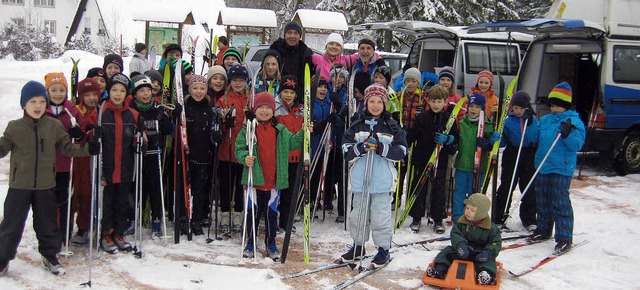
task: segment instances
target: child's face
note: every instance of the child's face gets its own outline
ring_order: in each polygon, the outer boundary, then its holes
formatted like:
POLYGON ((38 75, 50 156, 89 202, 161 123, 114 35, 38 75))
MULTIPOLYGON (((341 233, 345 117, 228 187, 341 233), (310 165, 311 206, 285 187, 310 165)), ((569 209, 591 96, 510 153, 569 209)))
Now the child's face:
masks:
POLYGON ((158 95, 160 94, 161 86, 160 82, 156 80, 153 80, 152 83, 152 94, 154 95, 158 95))
POLYGON ((247 86, 247 81, 241 78, 235 78, 231 80, 231 87, 234 92, 239 93, 243 93, 245 90, 247 86))
POLYGON ((27 115, 33 119, 39 119, 44 115, 46 110, 47 104, 46 100, 44 96, 38 96, 30 99, 26 104, 24 108, 25 111, 27 115))
POLYGON ((342 52, 342 47, 339 43, 335 42, 329 42, 326 46, 326 51, 327 55, 332 56, 332 57, 340 55, 342 52))
POLYGON ((117 73, 120 73, 121 71, 121 67, 114 63, 109 63, 106 67, 105 71, 107 75, 108 78, 110 78, 117 73))
POLYGON ((478 84, 478 89, 483 92, 489 91, 491 88, 491 84, 490 80, 486 77, 481 77, 478 81, 477 86, 478 84))
POLYGON ((468 114, 470 118, 477 118, 482 110, 483 109, 479 106, 475 104, 471 104, 468 106, 468 110, 467 114, 468 114))
POLYGON ((113 84, 109 92, 109 97, 112 103, 117 107, 122 107, 127 93, 125 86, 119 83, 115 83, 117 84, 113 84))
POLYGON ((232 64, 239 62, 239 60, 234 56, 228 56, 223 60, 223 64, 226 70, 228 71, 232 64))
POLYGON ((374 76, 374 82, 379 84, 386 88, 388 85, 388 84, 385 77, 380 73, 375 73, 374 76))
POLYGON ((467 220, 471 221, 475 221, 476 211, 477 211, 477 207, 472 205, 467 204, 465 207, 464 211, 464 215, 467 220))
POLYGON ((566 111, 566 109, 560 106, 558 106, 551 104, 550 107, 550 111, 554 114, 556 114, 561 113, 566 111))
POLYGON ((84 107, 90 109, 94 109, 96 105, 99 101, 99 97, 98 93, 94 92, 87 92, 83 97, 83 103, 84 107))
POLYGON ((180 59, 182 56, 179 50, 172 50, 167 52, 167 59, 168 59, 172 56, 177 59, 180 59))
POLYGON ((270 120, 273 116, 273 110, 270 106, 264 105, 260 105, 255 111, 256 119, 260 122, 264 122, 270 120))
POLYGON ((264 69, 268 78, 274 78, 277 76, 278 68, 278 63, 275 57, 271 56, 268 56, 265 61, 264 65, 264 69))
POLYGON ((316 98, 320 100, 321 100, 325 99, 327 91, 328 91, 327 85, 321 85, 317 87, 316 98))
POLYGON ((435 99, 429 98, 428 101, 429 106, 432 111, 436 113, 438 113, 442 111, 446 103, 444 99, 435 99))
POLYGON ((384 104, 381 97, 375 96, 370 96, 367 100, 367 110, 373 117, 377 117, 381 116, 384 111, 384 104))
POLYGON ((289 105, 293 102, 296 97, 296 92, 292 90, 288 89, 284 89, 281 93, 280 91, 280 98, 288 105, 289 105))
POLYGON ((416 80, 412 79, 405 79, 404 83, 405 83, 407 93, 408 92, 414 92, 418 87, 418 83, 416 80))
POLYGON ((335 87, 338 89, 342 87, 346 82, 346 80, 344 76, 340 75, 336 80, 335 87))
POLYGON ((151 88, 146 87, 142 87, 136 91, 136 93, 134 97, 138 103, 142 104, 146 104, 150 102, 152 99, 152 92, 151 88))
POLYGON ((362 94, 359 90, 360 89, 355 88, 354 90, 355 96, 358 101, 362 101, 364 98, 363 92, 362 94))
POLYGON ((67 90, 65 86, 61 84, 55 84, 50 86, 47 90, 51 101, 53 105, 59 105, 63 103, 66 99, 67 90))
POLYGON ((453 83, 452 79, 448 77, 441 77, 439 81, 439 84, 443 86, 447 89, 450 89, 453 83))
POLYGON ((515 105, 513 105, 512 108, 514 115, 518 117, 522 117, 524 115, 525 109, 525 108, 515 105))
POLYGON ((96 80, 97 80, 100 86, 100 94, 101 94, 105 91, 107 83, 105 79, 103 77, 97 76, 92 78, 96 80))
POLYGON ((200 101, 206 97, 207 91, 207 87, 202 83, 195 83, 190 87, 189 91, 192 98, 193 97, 195 101, 200 101))
POLYGON ((225 86, 226 82, 226 78, 221 74, 215 74, 214 76, 210 78, 209 82, 209 86, 211 89, 212 87, 214 91, 219 92, 223 90, 225 86))

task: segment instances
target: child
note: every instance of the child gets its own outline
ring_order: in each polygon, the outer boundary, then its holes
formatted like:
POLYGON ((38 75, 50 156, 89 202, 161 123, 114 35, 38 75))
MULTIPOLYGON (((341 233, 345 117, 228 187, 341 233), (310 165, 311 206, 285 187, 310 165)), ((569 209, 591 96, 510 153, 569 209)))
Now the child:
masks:
POLYGON ((222 60, 223 66, 227 72, 229 70, 233 64, 238 63, 242 63, 242 57, 240 53, 238 52, 237 48, 232 46, 228 48, 224 54, 222 60))
POLYGON ((255 95, 254 110, 255 116, 258 123, 255 129, 255 135, 257 142, 250 157, 246 140, 246 127, 241 130, 236 141, 235 154, 237 158, 244 166, 242 174, 242 183, 247 185, 248 170, 251 166, 253 173, 253 184, 256 190, 256 200, 249 203, 256 206, 255 211, 256 221, 251 213, 247 212, 248 237, 246 246, 243 252, 243 258, 254 258, 255 247, 253 240, 253 228, 258 228, 259 221, 265 214, 265 246, 271 259, 279 262, 280 255, 276 245, 277 217, 278 191, 289 186, 287 169, 289 152, 293 149, 298 149, 302 147, 303 130, 299 130, 295 135, 288 131, 284 125, 278 123, 273 117, 275 110, 275 98, 266 91, 255 95))
POLYGON ((103 70, 105 71, 107 79, 109 79, 114 75, 117 73, 122 73, 124 69, 123 62, 123 60, 121 56, 117 54, 109 54, 104 57, 103 70))
POLYGON ((498 108, 498 97, 494 93, 493 87, 494 83, 494 77, 493 73, 487 70, 483 70, 478 73, 478 77, 476 85, 471 88, 472 94, 480 93, 485 96, 486 102, 486 107, 484 110, 486 115, 489 119, 493 121, 494 115, 497 114, 498 108))
POLYGON ((247 70, 240 64, 236 63, 230 67, 227 74, 227 78, 229 85, 225 95, 218 100, 217 105, 223 112, 225 116, 224 121, 223 138, 218 149, 220 189, 221 195, 221 218, 220 220, 221 230, 224 235, 230 235, 232 227, 234 232, 240 232, 242 228, 243 196, 243 189, 241 183, 243 165, 239 164, 233 153, 235 149, 236 139, 243 126, 245 118, 245 111, 248 110, 248 86, 247 82, 249 77, 247 70), (230 218, 230 211, 233 204, 233 213, 230 218))
MULTIPOLYGON (((327 182, 327 186, 333 187, 337 183, 337 203, 338 215, 336 218, 336 223, 345 223, 345 209, 346 203, 344 191, 344 182, 349 179, 344 170, 345 164, 342 150, 343 136, 346 129, 344 121, 340 115, 335 114, 335 117, 329 116, 328 121, 332 127, 332 132, 331 141, 334 148, 331 152, 332 156, 328 159, 333 162, 333 167, 329 167, 328 173, 332 176, 333 183, 327 182)), ((345 85, 346 81, 349 77, 349 72, 345 67, 337 65, 332 68, 330 75, 331 78, 328 87, 329 97, 333 105, 334 112, 341 112, 342 109, 347 108, 346 104, 346 95, 347 89, 345 85)))
POLYGON ((463 214, 463 201, 473 192, 474 170, 474 161, 477 148, 480 147, 483 149, 479 170, 477 178, 481 181, 487 164, 488 154, 492 146, 500 137, 499 133, 494 134, 494 130, 490 119, 485 115, 484 128, 484 133, 482 138, 477 138, 478 124, 481 111, 485 110, 486 100, 484 95, 476 93, 468 97, 467 109, 467 113, 459 123, 458 148, 455 164, 455 185, 453 193, 453 216, 452 220, 455 221, 463 214), (486 139, 491 137, 491 140, 486 139))
POLYGON ((374 82, 379 84, 388 89, 389 105, 386 109, 391 113, 393 120, 399 121, 400 117, 401 108, 401 104, 396 93, 390 85, 391 81, 391 69, 387 65, 377 66, 374 72, 374 82))
MULTIPOLYGON (((192 233, 195 235, 203 235, 202 223, 204 219, 208 219, 211 202, 210 197, 214 148, 212 137, 221 135, 216 135, 211 132, 213 116, 213 110, 209 103, 209 97, 207 94, 207 80, 204 76, 198 75, 194 75, 189 84, 189 94, 185 101, 185 113, 187 124, 188 141, 190 149, 189 168, 189 172, 191 177, 192 195, 192 216, 191 221, 192 233)), ((219 138, 216 142, 221 142, 219 138)))
POLYGON ((103 251, 110 253, 115 253, 119 250, 124 251, 131 251, 131 245, 123 237, 126 227, 126 219, 132 206, 129 202, 131 194, 134 171, 134 157, 137 139, 135 135, 140 134, 139 121, 139 114, 126 103, 125 99, 129 93, 130 79, 123 74, 117 73, 110 78, 108 85, 109 98, 101 108, 102 112, 100 123, 103 131, 102 142, 102 156, 103 176, 106 182, 103 194, 103 217, 101 223, 102 230, 100 244, 103 251))
POLYGON ((268 49, 265 53, 262 63, 254 84, 255 88, 255 93, 268 91, 272 96, 276 92, 278 92, 281 79, 280 68, 280 58, 279 53, 275 50, 268 49))
POLYGON ((166 44, 166 46, 162 55, 162 57, 159 63, 158 69, 159 71, 163 71, 167 63, 167 62, 170 58, 181 59, 183 51, 180 45, 173 43, 169 44, 166 44))
MULTIPOLYGON (((48 73, 45 77, 45 85, 50 101, 50 105, 46 110, 47 115, 52 117, 60 121, 67 132, 69 132, 69 137, 78 140, 84 138, 84 133, 79 124, 83 124, 83 119, 81 114, 71 101, 67 100, 67 81, 63 73, 48 73), (76 119, 76 123, 72 123, 72 119, 76 119)), ((71 159, 63 155, 62 152, 57 151, 55 164, 56 174, 56 185, 55 190, 59 215, 58 220, 62 243, 66 243, 67 240, 66 233, 72 233, 71 229, 67 232, 67 227, 73 228, 73 224, 72 220, 67 220, 68 211, 69 189, 71 159)))
POLYGON ((539 123, 538 146, 535 157, 535 167, 540 167, 536 182, 536 202, 538 211, 537 220, 537 228, 529 239, 530 242, 540 242, 550 238, 552 229, 555 223, 555 244, 554 254, 562 254, 570 250, 572 246, 573 224, 574 219, 569 192, 570 182, 575 170, 577 155, 585 140, 585 128, 576 111, 571 109, 572 99, 572 91, 569 83, 563 82, 554 87, 548 97, 551 113, 541 118, 539 123), (552 151, 546 161, 542 163, 543 158, 550 149, 552 151), (559 135, 560 139, 552 149, 551 145, 559 135))
POLYGON ((451 238, 451 246, 448 246, 437 254, 433 267, 427 268, 427 276, 440 279, 444 279, 447 272, 454 259, 466 260, 474 262, 478 283, 482 285, 488 285, 493 283, 497 274, 497 270, 496 259, 501 249, 501 235, 500 231, 496 225, 491 223, 488 212, 490 208, 491 203, 488 197, 477 192, 464 201, 465 206, 464 213, 454 224, 450 234, 451 238))
POLYGON ((55 163, 55 150, 61 151, 67 156, 80 157, 99 153, 99 143, 91 141, 87 147, 71 143, 69 137, 61 123, 53 118, 45 115, 45 111, 49 100, 45 86, 35 81, 29 81, 21 89, 20 104, 24 111, 24 116, 19 119, 10 121, 3 135, 0 139, 0 158, 11 153, 9 187, 4 205, 4 218, 0 224, 0 275, 6 275, 9 261, 14 259, 21 239, 28 213, 32 207, 33 213, 33 225, 38 241, 38 250, 42 256, 45 267, 55 275, 63 275, 66 271, 55 256, 61 249, 60 236, 56 223, 57 210, 54 189, 56 185, 54 172, 50 166, 55 163))
POLYGON ((345 159, 351 163, 350 176, 350 187, 353 193, 352 210, 349 216, 350 237, 355 241, 349 251, 339 258, 343 261, 351 261, 355 259, 360 259, 365 255, 364 244, 368 240, 370 231, 378 251, 372 260, 372 264, 381 265, 387 263, 390 259, 389 251, 393 230, 390 204, 392 200, 392 192, 396 189, 397 175, 395 164, 406 156, 407 144, 404 132, 385 110, 387 103, 387 90, 378 84, 372 84, 365 91, 365 116, 352 124, 345 134, 345 141, 343 148, 345 159), (365 208, 361 207, 363 197, 371 202, 365 202, 365 208), (366 177, 368 184, 363 184, 366 177), (367 170, 371 173, 368 177, 367 170), (368 164, 370 159, 372 163, 368 164))
MULTIPOLYGON (((74 190, 72 199, 73 213, 77 213, 76 223, 78 230, 71 240, 71 243, 75 245, 84 245, 88 239, 88 232, 90 228, 91 216, 90 217, 92 186, 92 178, 89 172, 91 172, 91 157, 78 157, 73 159, 73 172, 74 176, 73 181, 73 188, 74 190)), ((79 125, 84 128, 88 126, 97 126, 97 111, 96 107, 100 101, 100 85, 95 79, 87 77, 78 83, 78 97, 79 103, 76 107, 81 114, 83 123, 79 125)))
MULTIPOLYGON (((327 126, 329 114, 332 113, 332 104, 327 97, 327 83, 325 79, 320 78, 314 100, 312 116, 315 131, 311 137, 311 153, 314 158, 318 154, 316 166, 313 170, 314 174, 311 177, 311 184, 310 186, 312 202, 318 211, 323 207, 327 210, 333 210, 332 199, 333 191, 332 178, 328 178, 329 172, 327 168, 333 168, 333 160, 329 159, 331 154, 327 155, 327 161, 332 163, 323 164, 325 155, 332 146, 326 139, 321 139, 327 126), (319 187, 321 182, 324 183, 321 197, 317 197, 319 187), (317 150, 322 143, 329 148, 325 147, 320 151, 317 150), (320 181, 324 166, 325 174, 324 180, 320 181), (321 203, 315 204, 316 199, 321 203)), ((328 138, 331 137, 332 132, 328 132, 328 138)))
POLYGON ((445 205, 445 179, 449 156, 455 153, 457 126, 453 125, 447 135, 443 133, 450 115, 445 109, 448 93, 445 87, 441 85, 435 85, 429 90, 428 99, 429 109, 417 116, 413 127, 409 129, 408 138, 409 143, 416 142, 413 152, 412 165, 415 169, 412 184, 410 188, 410 192, 418 189, 420 176, 426 173, 427 163, 432 153, 440 145, 441 150, 437 154, 437 168, 430 173, 435 177, 431 184, 424 184, 419 192, 415 192, 417 197, 413 206, 410 211, 413 221, 409 227, 414 231, 419 231, 421 220, 425 213, 425 204, 430 207, 429 213, 434 222, 434 229, 437 234, 443 234, 445 230, 442 221, 446 218, 445 205), (427 200, 427 192, 428 186, 432 186, 430 200, 427 200))
POLYGON ((131 60, 129 64, 129 70, 132 75, 135 72, 142 74, 151 69, 151 64, 147 58, 148 52, 148 46, 143 43, 136 43, 134 47, 135 52, 133 55, 131 60))
POLYGON ((151 89, 152 96, 157 103, 160 103, 161 101, 163 85, 163 80, 164 82, 163 76, 156 70, 152 69, 144 72, 144 75, 150 78, 152 86, 151 89))
MULTIPOLYGON (((523 191, 533 176, 536 169, 534 166, 534 159, 538 141, 536 137, 539 131, 538 120, 533 116, 533 112, 530 104, 530 96, 524 91, 517 91, 513 96, 511 100, 511 112, 505 121, 501 143, 501 147, 506 147, 503 152, 502 158, 501 183, 496 193, 496 199, 494 200, 495 214, 492 218, 492 222, 496 224, 502 225, 506 224, 505 207, 507 207, 506 212, 508 217, 511 200, 510 195, 515 187, 509 189, 509 186, 518 184, 521 191, 523 191), (525 133, 517 166, 515 162, 518 158, 518 153, 523 132, 525 133), (526 121, 526 133, 524 125, 526 121)), ((530 232, 536 229, 536 197, 535 186, 532 185, 525 194, 519 208, 519 215, 523 225, 530 232)))
POLYGON ((208 89, 207 94, 209 97, 210 105, 214 108, 219 98, 220 99, 225 93, 227 80, 227 76, 226 71, 221 65, 216 65, 211 67, 208 71, 207 76, 207 81, 208 89))
MULTIPOLYGON (((461 96, 457 92, 455 86, 455 72, 453 68, 449 66, 444 66, 440 71, 438 75, 438 84, 442 85, 446 89, 448 93, 447 103, 446 108, 449 106, 455 106, 460 99, 461 101, 461 96)), ((463 116, 465 112, 461 112, 463 116)))

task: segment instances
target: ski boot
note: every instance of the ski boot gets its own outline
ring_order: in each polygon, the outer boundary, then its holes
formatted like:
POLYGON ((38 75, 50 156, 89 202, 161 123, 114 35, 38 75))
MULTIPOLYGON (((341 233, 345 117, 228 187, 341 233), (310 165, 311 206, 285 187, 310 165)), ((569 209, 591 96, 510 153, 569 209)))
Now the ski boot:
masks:
POLYGON ((113 230, 111 229, 110 231, 102 235, 102 237, 100 241, 100 246, 102 250, 110 254, 115 254, 118 252, 118 248, 115 244, 112 237, 113 230))
POLYGON ((441 220, 439 221, 434 221, 434 229, 437 234, 444 234, 445 232, 445 228, 441 220))
POLYGON ((275 262, 279 262, 280 260, 280 254, 277 247, 274 238, 274 240, 269 242, 265 245, 268 252, 269 257, 275 262))
POLYGON ((365 248, 362 246, 351 246, 349 250, 340 257, 336 262, 339 263, 351 262, 356 260, 360 260, 365 254, 365 248))
POLYGON ((550 234, 545 234, 541 232, 535 231, 532 235, 528 237, 526 243, 529 244, 533 244, 543 242, 550 239, 550 234))
POLYGON ((561 255, 567 252, 572 248, 572 244, 570 242, 563 240, 558 240, 555 246, 553 254, 556 255, 561 255))
POLYGON ((204 235, 203 228, 202 230, 202 225, 200 221, 192 221, 191 224, 191 228, 193 235, 199 236, 200 235, 204 235))
POLYGON ((414 232, 412 233, 418 233, 420 229, 421 225, 421 220, 419 219, 414 219, 410 225, 410 229, 414 232))
POLYGON ((114 244, 117 246, 118 250, 123 251, 127 251, 127 252, 132 250, 132 247, 130 243, 126 241, 124 237, 123 236, 116 233, 113 233, 112 237, 113 239, 114 244))
POLYGON ((72 237, 71 242, 72 245, 81 246, 85 244, 88 240, 88 231, 84 230, 78 230, 78 231, 75 236, 72 237))
POLYGON ((441 264, 436 264, 438 265, 434 265, 434 267, 428 267, 427 270, 427 276, 434 278, 440 279, 444 279, 448 269, 447 268, 447 267, 441 264))
POLYGON ((255 248, 253 244, 247 244, 245 247, 244 251, 243 249, 243 258, 247 258, 249 259, 254 258, 255 254, 255 248))
POLYGON ((344 223, 345 221, 345 217, 343 216, 338 216, 337 218, 336 216, 336 221, 334 222, 339 223, 344 223))
POLYGON ((157 237, 161 237, 162 236, 161 221, 158 219, 154 219, 152 222, 152 235, 157 237))
POLYGON ((49 258, 42 256, 42 260, 45 267, 46 268, 53 274, 57 276, 60 276, 65 274, 65 268, 61 265, 56 257, 49 257, 49 258))
POLYGON ((372 265, 379 266, 383 265, 389 262, 390 258, 389 250, 379 247, 377 253, 372 260, 372 265))
POLYGON ((241 232, 242 230, 243 222, 242 224, 243 218, 243 213, 241 212, 233 212, 233 221, 232 228, 233 232, 241 232))

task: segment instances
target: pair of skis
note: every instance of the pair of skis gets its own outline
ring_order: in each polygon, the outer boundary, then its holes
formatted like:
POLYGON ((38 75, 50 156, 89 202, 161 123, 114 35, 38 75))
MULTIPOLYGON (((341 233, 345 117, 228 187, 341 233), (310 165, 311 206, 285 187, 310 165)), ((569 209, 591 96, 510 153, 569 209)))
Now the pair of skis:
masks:
POLYGON ((189 241, 192 240, 192 233, 190 224, 192 212, 192 202, 191 188, 189 179, 188 160, 190 152, 188 142, 187 130, 184 101, 183 97, 182 71, 182 62, 179 58, 176 63, 174 75, 175 87, 175 98, 182 107, 181 113, 179 119, 179 126, 176 126, 175 152, 174 157, 175 162, 174 187, 174 243, 180 243, 181 225, 182 220, 180 216, 182 201, 184 201, 186 219, 187 237, 189 241), (179 194, 183 194, 182 198, 179 194))
MULTIPOLYGON (((542 266, 546 264, 567 253, 569 252, 565 252, 560 254, 554 253, 549 255, 543 258, 539 261, 533 265, 521 271, 515 272, 510 270, 509 273, 515 277, 519 277, 534 271, 542 266)), ((572 250, 573 249, 586 244, 590 241, 587 240, 583 240, 583 241, 576 243, 575 242, 572 246, 572 250)))

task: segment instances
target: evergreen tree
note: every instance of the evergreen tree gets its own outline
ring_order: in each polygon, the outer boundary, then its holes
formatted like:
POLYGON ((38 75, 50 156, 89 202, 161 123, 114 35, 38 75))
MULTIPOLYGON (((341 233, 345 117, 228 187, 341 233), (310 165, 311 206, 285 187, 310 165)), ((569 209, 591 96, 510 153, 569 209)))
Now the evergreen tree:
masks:
POLYGON ((67 43, 67 50, 80 50, 90 52, 94 54, 99 54, 99 53, 98 49, 96 49, 90 36, 86 34, 81 34, 83 35, 79 38, 73 37, 72 41, 67 43))
POLYGON ((5 56, 12 55, 15 60, 32 61, 59 57, 62 53, 63 49, 61 45, 55 42, 55 38, 46 31, 44 27, 40 27, 30 22, 26 22, 24 18, 12 18, 9 22, 5 24, 4 28, 0 34, 0 39, 4 40, 0 44, 0 55, 5 56))

